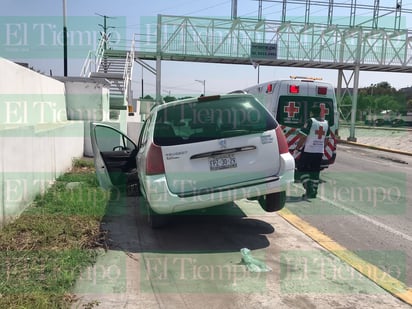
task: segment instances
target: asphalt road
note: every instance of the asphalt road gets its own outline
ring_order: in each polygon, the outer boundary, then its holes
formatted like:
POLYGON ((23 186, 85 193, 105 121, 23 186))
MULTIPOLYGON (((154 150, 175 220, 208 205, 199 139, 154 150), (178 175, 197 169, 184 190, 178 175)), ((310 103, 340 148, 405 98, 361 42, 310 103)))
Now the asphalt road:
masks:
MULTIPOLYGON (((163 229, 153 230, 148 227, 144 213, 145 205, 141 198, 115 196, 108 206, 108 213, 101 226, 108 231, 109 238, 107 251, 103 251, 96 264, 91 266, 81 274, 74 291, 80 299, 72 307, 122 308, 338 308, 411 308, 406 304, 391 295, 321 246, 276 213, 269 214, 262 211, 256 202, 244 200, 203 211, 186 214, 172 218, 170 225, 163 229), (253 257, 262 262, 259 267, 269 267, 269 272, 252 272, 243 260, 240 251, 243 247, 250 249, 253 257)), ((408 227, 412 215, 407 203, 410 198, 410 159, 383 153, 341 145, 338 160, 333 167, 322 173, 322 190, 319 198, 310 202, 301 200, 302 189, 299 183, 289 188, 286 209, 294 212, 315 226, 340 244, 355 251, 357 255, 380 267, 398 279, 410 283, 411 236, 408 227)))
POLYGON ((337 159, 335 165, 321 173, 322 182, 320 198, 304 204, 300 203, 289 203, 288 208, 299 216, 343 246, 352 251, 365 260, 389 273, 412 288, 412 179, 412 157, 403 155, 377 151, 354 146, 340 144, 337 159))

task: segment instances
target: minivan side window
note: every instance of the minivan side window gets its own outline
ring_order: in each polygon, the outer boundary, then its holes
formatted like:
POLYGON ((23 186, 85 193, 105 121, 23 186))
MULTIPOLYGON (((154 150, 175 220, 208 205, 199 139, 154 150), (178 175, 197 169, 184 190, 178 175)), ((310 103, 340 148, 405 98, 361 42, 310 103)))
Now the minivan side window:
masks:
POLYGON ((96 142, 101 152, 106 152, 118 150, 131 150, 135 148, 134 144, 129 138, 113 128, 105 126, 100 126, 98 125, 94 127, 96 142))

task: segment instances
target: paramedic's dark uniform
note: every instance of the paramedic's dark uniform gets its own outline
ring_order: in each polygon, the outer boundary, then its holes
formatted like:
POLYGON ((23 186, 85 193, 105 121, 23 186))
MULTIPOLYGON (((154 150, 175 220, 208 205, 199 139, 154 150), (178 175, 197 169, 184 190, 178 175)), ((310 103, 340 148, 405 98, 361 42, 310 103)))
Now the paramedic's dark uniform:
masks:
POLYGON ((330 132, 328 121, 320 118, 309 118, 302 129, 300 131, 301 134, 306 136, 306 140, 302 152, 301 157, 297 165, 297 170, 304 188, 306 189, 306 196, 309 198, 316 198, 319 182, 320 168, 325 145, 325 138, 329 136, 330 132))

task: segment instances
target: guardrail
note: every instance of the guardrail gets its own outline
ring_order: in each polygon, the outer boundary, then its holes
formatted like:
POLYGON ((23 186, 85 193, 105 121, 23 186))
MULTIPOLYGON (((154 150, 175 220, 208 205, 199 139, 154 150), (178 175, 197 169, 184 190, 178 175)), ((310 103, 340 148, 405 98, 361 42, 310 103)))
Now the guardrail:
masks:
MULTIPOLYGON (((135 44, 134 37, 131 43, 130 51, 128 52, 127 53, 125 67, 123 78, 124 84, 124 94, 127 101, 129 101, 129 92, 130 82, 132 78, 133 71, 133 67, 135 56, 135 44)), ((127 102, 128 104, 131 102, 127 102)))
POLYGON ((85 77, 89 77, 92 72, 97 72, 101 63, 101 61, 103 57, 105 46, 107 47, 108 41, 106 40, 104 35, 102 35, 102 36, 97 47, 95 51, 89 51, 85 61, 81 70, 80 76, 85 77))

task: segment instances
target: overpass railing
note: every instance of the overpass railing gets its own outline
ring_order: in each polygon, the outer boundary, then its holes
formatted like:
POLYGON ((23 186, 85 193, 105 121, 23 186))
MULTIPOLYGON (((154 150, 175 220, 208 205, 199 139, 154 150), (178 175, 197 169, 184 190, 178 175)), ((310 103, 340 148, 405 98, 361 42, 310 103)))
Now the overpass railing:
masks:
POLYGON ((137 55, 142 57, 156 54, 165 59, 176 59, 184 57, 214 60, 227 61, 279 61, 283 60, 319 63, 364 64, 378 66, 412 66, 412 36, 409 30, 380 29, 364 27, 355 27, 319 24, 310 24, 248 19, 230 19, 159 15, 156 17, 141 18, 142 27, 140 33, 136 35, 137 55))

